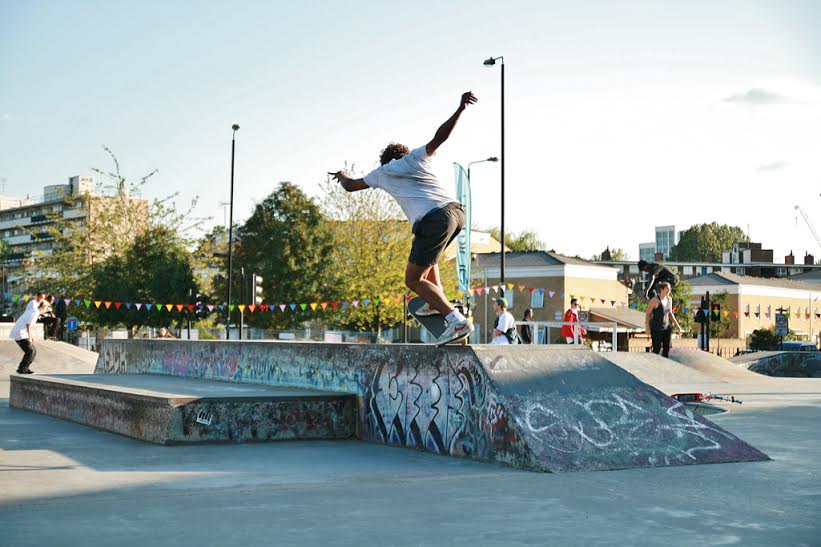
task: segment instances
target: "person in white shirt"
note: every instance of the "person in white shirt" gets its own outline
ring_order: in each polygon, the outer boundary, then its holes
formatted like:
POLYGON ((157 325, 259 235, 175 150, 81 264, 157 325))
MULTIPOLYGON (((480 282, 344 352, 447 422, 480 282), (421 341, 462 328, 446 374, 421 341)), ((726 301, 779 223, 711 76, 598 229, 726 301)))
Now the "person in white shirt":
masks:
POLYGON ((464 227, 466 220, 465 209, 440 182, 431 170, 431 158, 439 147, 447 140, 465 108, 478 100, 470 91, 461 95, 459 106, 454 114, 438 128, 432 140, 425 145, 411 151, 404 145, 391 143, 381 152, 380 161, 381 166, 362 178, 351 180, 343 170, 332 174, 347 192, 351 192, 373 188, 381 188, 396 200, 411 224, 414 237, 411 251, 405 274, 405 284, 428 303, 416 313, 420 315, 442 314, 446 318, 447 328, 437 341, 439 345, 467 338, 474 330, 473 324, 449 302, 442 288, 438 265, 439 258, 445 249, 464 227))
POLYGON ((508 336, 507 332, 515 333, 515 320, 512 314, 507 310, 508 304, 505 298, 501 297, 494 300, 494 310, 497 315, 497 319, 494 326, 493 337, 490 344, 510 344, 512 343, 508 336))
POLYGON ((47 306, 42 294, 38 294, 32 299, 18 318, 11 330, 9 337, 15 341, 24 353, 23 357, 17 369, 17 373, 22 374, 33 374, 30 366, 36 356, 36 351, 32 334, 31 333, 31 326, 36 323, 41 313, 44 312, 47 306))

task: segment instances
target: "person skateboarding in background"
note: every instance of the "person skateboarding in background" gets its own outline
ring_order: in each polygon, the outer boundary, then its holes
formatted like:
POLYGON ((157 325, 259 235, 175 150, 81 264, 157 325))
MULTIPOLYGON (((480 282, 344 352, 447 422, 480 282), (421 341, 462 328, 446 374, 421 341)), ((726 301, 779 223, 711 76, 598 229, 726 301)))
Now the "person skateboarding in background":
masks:
POLYGON ((448 138, 465 108, 478 101, 471 91, 462 94, 458 108, 452 116, 439 127, 431 141, 412 151, 402 144, 390 143, 380 154, 380 166, 362 178, 352 179, 342 170, 331 174, 348 193, 371 188, 380 188, 387 192, 399 205, 411 224, 414 236, 410 255, 405 272, 405 284, 427 303, 415 313, 422 316, 440 314, 445 317, 447 328, 437 341, 439 345, 463 339, 474 331, 473 323, 449 302, 443 290, 438 265, 439 259, 445 249, 463 228, 466 222, 465 209, 440 182, 431 170, 431 159, 437 150, 448 138))
POLYGON ((647 284, 647 290, 645 295, 648 301, 658 295, 658 284, 661 282, 667 282, 670 286, 671 291, 678 283, 678 278, 674 272, 665 265, 657 263, 649 263, 641 259, 638 263, 639 272, 647 272, 650 278, 647 284))

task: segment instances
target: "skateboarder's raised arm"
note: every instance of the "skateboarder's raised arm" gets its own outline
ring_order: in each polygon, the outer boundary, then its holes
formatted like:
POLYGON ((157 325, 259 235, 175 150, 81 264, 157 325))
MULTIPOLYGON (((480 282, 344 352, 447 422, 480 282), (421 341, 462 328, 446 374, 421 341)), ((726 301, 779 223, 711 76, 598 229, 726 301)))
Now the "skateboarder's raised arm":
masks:
POLYGON ((348 178, 344 171, 340 171, 335 173, 329 173, 334 179, 338 181, 345 190, 349 192, 353 192, 370 188, 365 182, 363 178, 355 179, 348 178))
POLYGON ((459 106, 454 114, 445 122, 439 127, 433 138, 426 146, 426 152, 428 156, 434 155, 439 146, 447 140, 454 128, 461 114, 465 109, 467 105, 477 103, 477 99, 470 91, 462 94, 459 106))

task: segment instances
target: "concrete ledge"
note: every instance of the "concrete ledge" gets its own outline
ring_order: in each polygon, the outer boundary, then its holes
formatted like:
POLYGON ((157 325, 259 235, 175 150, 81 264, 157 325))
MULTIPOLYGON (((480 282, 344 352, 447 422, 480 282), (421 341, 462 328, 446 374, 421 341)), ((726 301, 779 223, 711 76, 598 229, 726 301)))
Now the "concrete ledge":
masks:
POLYGON ((349 395, 308 390, 284 389, 254 386, 235 386, 218 382, 146 375, 87 375, 31 376, 11 375, 10 406, 71 421, 157 444, 171 444, 205 442, 238 442, 298 439, 335 439, 350 438, 355 434, 356 418, 356 397, 349 395))

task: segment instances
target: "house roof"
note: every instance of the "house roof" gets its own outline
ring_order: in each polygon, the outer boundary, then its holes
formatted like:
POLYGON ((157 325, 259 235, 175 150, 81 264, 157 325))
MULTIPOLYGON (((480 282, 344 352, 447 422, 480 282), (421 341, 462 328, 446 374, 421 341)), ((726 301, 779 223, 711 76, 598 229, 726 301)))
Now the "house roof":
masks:
POLYGON ((606 321, 612 321, 617 323, 622 326, 632 329, 645 330, 645 315, 644 313, 628 307, 611 307, 609 308, 590 308, 590 313, 606 321))
POLYGON ((821 282, 821 270, 817 269, 793 275, 787 278, 796 281, 815 282, 821 282))
MULTIPOLYGON (((506 267, 528 267, 549 266, 572 265, 579 265, 612 268, 585 260, 559 254, 552 251, 530 251, 528 252, 509 252, 505 254, 505 263, 506 267)), ((484 268, 500 267, 500 253, 489 253, 476 256, 477 267, 484 268)))
POLYGON ((810 291, 818 291, 818 286, 813 283, 798 281, 789 279, 773 278, 764 278, 749 276, 739 276, 735 274, 715 272, 688 280, 689 284, 694 287, 702 286, 721 285, 726 285, 730 286, 735 285, 761 286, 810 291))

